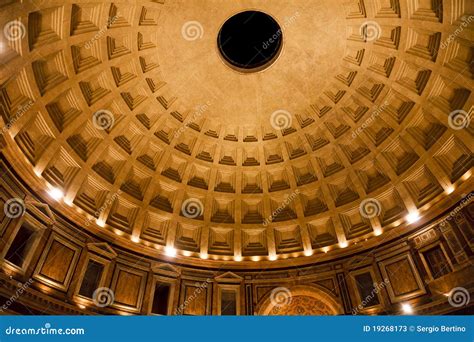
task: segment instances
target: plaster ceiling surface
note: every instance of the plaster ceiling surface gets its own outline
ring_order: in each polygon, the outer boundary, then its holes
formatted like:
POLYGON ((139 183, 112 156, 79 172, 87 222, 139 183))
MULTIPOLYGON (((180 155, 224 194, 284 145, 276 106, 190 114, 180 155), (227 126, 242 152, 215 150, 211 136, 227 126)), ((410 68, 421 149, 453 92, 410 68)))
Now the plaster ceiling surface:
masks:
POLYGON ((431 1, 416 0, 272 1, 165 0, 147 1, 30 1, 6 0, 0 6, 0 23, 4 29, 0 42, 0 94, 4 155, 23 181, 58 212, 101 238, 152 255, 177 258, 183 262, 206 262, 209 266, 224 261, 250 267, 257 261, 279 266, 291 262, 302 264, 364 249, 406 232, 442 213, 472 190, 473 110, 473 5, 469 0, 431 1), (228 66, 219 54, 216 37, 223 23, 236 13, 254 9, 272 16, 282 28, 283 46, 278 59, 262 71, 242 73, 228 66))
POLYGON ((167 52, 160 54, 160 64, 165 78, 176 92, 176 96, 183 99, 189 109, 210 102, 209 114, 204 115, 224 125, 254 128, 269 124, 271 114, 279 109, 291 112, 301 111, 310 106, 312 100, 329 81, 326 76, 334 73, 334 61, 340 61, 344 57, 345 37, 344 14, 335 6, 328 6, 328 2, 320 2, 294 1, 290 2, 276 1, 203 1, 197 6, 193 6, 184 1, 177 1, 171 5, 162 21, 163 29, 158 36, 158 46, 167 52), (239 11, 257 9, 274 17, 284 30, 284 47, 276 63, 263 72, 244 74, 234 71, 223 63, 218 51, 216 41, 220 28, 227 19, 239 11), (200 23, 202 29, 196 26, 203 38, 190 41, 182 38, 182 26, 191 19, 200 23))

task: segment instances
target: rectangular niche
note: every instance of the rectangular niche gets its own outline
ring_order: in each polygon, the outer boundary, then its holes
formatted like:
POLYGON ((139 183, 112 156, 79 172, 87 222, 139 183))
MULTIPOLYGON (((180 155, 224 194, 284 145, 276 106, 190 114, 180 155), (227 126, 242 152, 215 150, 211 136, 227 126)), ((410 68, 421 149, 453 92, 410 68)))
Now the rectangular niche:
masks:
POLYGON ((423 282, 415 266, 412 256, 408 253, 384 260, 379 263, 382 273, 383 278, 388 280, 387 289, 392 303, 396 303, 425 294, 426 292, 423 282))
POLYGON ((356 297, 355 295, 356 304, 353 310, 362 313, 370 314, 381 309, 381 295, 380 293, 387 284, 384 282, 377 282, 374 272, 371 268, 364 268, 350 273, 352 282, 355 289, 356 297))
POLYGON ((40 242, 41 236, 46 227, 41 223, 30 216, 28 212, 21 219, 17 221, 16 226, 13 230, 4 247, 0 254, 0 259, 4 262, 5 266, 17 272, 25 273, 33 258, 34 251, 40 242))
POLYGON ((453 271, 453 266, 451 263, 443 244, 440 243, 434 246, 432 245, 426 247, 419 251, 421 256, 422 261, 431 279, 437 279, 442 277, 448 274, 453 271))
POLYGON ((114 274, 112 278, 111 288, 115 296, 113 306, 117 308, 133 312, 140 312, 142 305, 145 289, 147 276, 147 272, 136 268, 132 265, 130 267, 119 264, 116 267, 114 274))
POLYGON ((72 280, 73 273, 77 264, 81 250, 79 246, 71 242, 69 237, 68 239, 55 233, 53 233, 48 241, 40 258, 34 274, 35 279, 47 285, 66 292, 72 280))
POLYGON ((237 293, 234 291, 226 290, 222 290, 221 294, 220 307, 220 314, 223 315, 235 315, 237 314, 237 310, 236 301, 237 293))
POLYGON ((240 285, 228 284, 219 284, 217 294, 218 295, 217 302, 217 314, 223 316, 233 316, 240 315, 240 285))
POLYGON ((211 290, 206 282, 185 281, 181 287, 180 304, 178 308, 179 311, 178 314, 183 315, 200 316, 204 315, 209 314, 210 308, 210 296, 207 296, 211 290))
POLYGON ((6 255, 5 253, 4 259, 15 266, 21 269, 25 268, 28 258, 31 253, 33 243, 35 239, 36 231, 28 224, 22 224, 18 230, 13 240, 10 245, 6 250, 6 255))
POLYGON ((87 262, 86 266, 80 287, 78 291, 78 295, 89 299, 93 298, 94 291, 102 285, 107 272, 108 266, 105 261, 100 261, 100 259, 95 257, 94 258, 90 257, 87 262))
POLYGON ((171 302, 172 298, 171 293, 173 292, 172 285, 164 282, 156 281, 155 284, 155 289, 153 293, 152 304, 151 309, 151 313, 157 315, 169 315, 172 304, 171 302))

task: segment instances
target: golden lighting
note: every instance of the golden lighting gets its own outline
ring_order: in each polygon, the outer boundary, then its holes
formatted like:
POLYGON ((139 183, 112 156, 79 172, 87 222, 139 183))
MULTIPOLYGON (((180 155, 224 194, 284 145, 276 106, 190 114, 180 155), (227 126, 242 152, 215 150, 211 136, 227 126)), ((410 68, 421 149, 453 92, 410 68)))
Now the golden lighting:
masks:
POLYGON ((168 257, 172 257, 176 256, 177 252, 177 251, 174 247, 170 246, 167 246, 165 249, 165 255, 170 256, 168 257))
POLYGON ((407 215, 406 218, 407 223, 411 224, 416 222, 419 221, 420 217, 419 213, 416 211, 414 211, 407 215))
POLYGON ((57 201, 61 200, 64 196, 64 195, 63 191, 57 188, 53 187, 48 191, 48 195, 52 198, 57 201))
POLYGON ((340 248, 345 248, 349 246, 347 245, 349 245, 347 241, 342 241, 344 242, 340 242, 339 245, 340 248))
POLYGON ((447 195, 448 193, 448 195, 454 192, 455 191, 455 187, 453 185, 449 186, 445 191, 447 195))
POLYGON ((409 315, 413 313, 413 309, 411 305, 406 303, 405 303, 403 304, 402 305, 402 309, 403 313, 409 315))
POLYGON ((113 229, 113 230, 115 234, 120 236, 124 236, 125 233, 117 229, 113 229))

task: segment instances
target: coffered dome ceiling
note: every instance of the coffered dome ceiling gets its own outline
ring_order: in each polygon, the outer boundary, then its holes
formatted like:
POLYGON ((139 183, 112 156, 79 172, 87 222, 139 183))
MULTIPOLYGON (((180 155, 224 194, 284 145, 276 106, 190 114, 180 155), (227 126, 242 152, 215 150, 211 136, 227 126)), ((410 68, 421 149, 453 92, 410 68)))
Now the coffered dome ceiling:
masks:
POLYGON ((354 252, 406 232, 440 214, 472 189, 473 112, 473 5, 469 0, 431 1, 420 0, 260 1, 177 0, 133 1, 9 1, 0 7, 1 25, 5 28, 0 43, 0 81, 3 127, 3 153, 18 175, 53 209, 104 240, 159 257, 177 257, 181 262, 219 265, 223 260, 241 267, 257 267, 256 260, 269 265, 302 264, 354 252), (275 20, 282 29, 261 43, 261 54, 281 40, 281 48, 270 63, 257 70, 243 71, 228 64, 219 52, 218 35, 223 24, 237 13, 250 10, 261 11, 275 20))

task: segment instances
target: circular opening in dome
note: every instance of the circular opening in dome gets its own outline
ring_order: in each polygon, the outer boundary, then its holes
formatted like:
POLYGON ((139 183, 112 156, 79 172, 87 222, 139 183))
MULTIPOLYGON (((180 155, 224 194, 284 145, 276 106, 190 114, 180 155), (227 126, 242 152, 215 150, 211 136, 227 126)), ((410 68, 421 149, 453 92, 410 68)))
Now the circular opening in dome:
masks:
POLYGON ((226 63, 238 71, 247 72, 253 72, 262 70, 271 65, 277 58, 281 50, 283 37, 283 32, 276 20, 264 13, 259 11, 246 11, 237 14, 228 19, 223 25, 218 36, 218 47, 221 55, 226 63))

